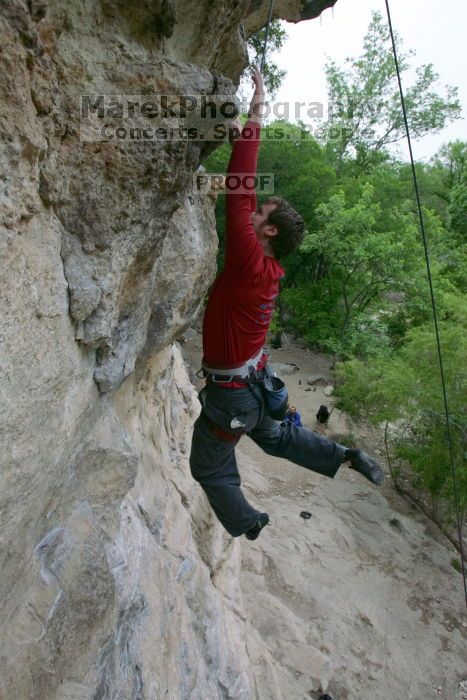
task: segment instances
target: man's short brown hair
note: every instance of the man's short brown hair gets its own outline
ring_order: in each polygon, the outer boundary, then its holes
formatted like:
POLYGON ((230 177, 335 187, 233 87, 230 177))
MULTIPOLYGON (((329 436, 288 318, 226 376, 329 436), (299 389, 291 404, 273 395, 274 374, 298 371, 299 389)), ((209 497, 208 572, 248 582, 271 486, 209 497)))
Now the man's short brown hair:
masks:
POLYGON ((265 223, 277 227, 278 234, 271 238, 271 242, 275 257, 279 259, 287 255, 297 248, 303 240, 304 234, 304 220, 292 206, 284 199, 280 197, 272 197, 267 200, 268 204, 272 203, 277 205, 269 214, 265 223))

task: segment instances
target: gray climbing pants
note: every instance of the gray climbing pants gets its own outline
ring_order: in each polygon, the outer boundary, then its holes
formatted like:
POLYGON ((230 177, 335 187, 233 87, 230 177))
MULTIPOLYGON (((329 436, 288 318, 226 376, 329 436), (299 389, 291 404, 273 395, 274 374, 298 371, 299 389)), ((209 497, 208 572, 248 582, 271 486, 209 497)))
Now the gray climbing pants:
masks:
POLYGON ((193 478, 200 483, 217 517, 229 534, 234 537, 242 535, 254 525, 260 513, 248 503, 241 489, 241 481, 235 457, 235 446, 242 435, 246 434, 269 455, 285 459, 318 473, 333 478, 344 458, 345 447, 305 428, 299 428, 291 424, 275 421, 265 414, 264 402, 256 387, 228 388, 209 383, 199 394, 203 408, 194 426, 190 459, 190 467, 193 478))

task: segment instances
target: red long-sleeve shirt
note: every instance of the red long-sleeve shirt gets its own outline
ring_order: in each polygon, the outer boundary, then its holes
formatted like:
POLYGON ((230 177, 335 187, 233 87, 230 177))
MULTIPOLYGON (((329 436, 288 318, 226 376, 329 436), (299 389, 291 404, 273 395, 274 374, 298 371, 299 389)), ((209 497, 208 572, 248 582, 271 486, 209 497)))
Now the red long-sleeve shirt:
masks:
MULTIPOLYGON (((203 326, 203 345, 204 359, 207 364, 226 368, 239 365, 251 358, 255 357, 264 343, 279 290, 279 280, 284 276, 284 269, 276 259, 265 254, 251 221, 251 213, 256 210, 256 196, 253 189, 250 193, 238 194, 233 192, 226 194, 226 236, 225 267, 213 286, 205 312, 203 326)), ((256 122, 248 121, 245 125, 240 138, 234 142, 227 174, 256 175, 260 128, 256 122)))

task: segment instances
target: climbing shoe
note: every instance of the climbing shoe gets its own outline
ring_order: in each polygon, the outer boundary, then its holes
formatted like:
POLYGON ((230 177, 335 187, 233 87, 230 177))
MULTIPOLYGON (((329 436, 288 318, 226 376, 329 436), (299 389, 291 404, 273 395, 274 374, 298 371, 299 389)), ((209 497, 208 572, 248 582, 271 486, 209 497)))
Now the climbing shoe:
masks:
POLYGON ((360 473, 373 483, 380 486, 384 480, 384 474, 379 464, 368 455, 362 449, 356 449, 346 448, 345 457, 344 461, 350 460, 351 464, 349 466, 360 473))
POLYGON ((269 517, 267 513, 261 513, 258 518, 254 526, 248 530, 245 534, 246 538, 250 540, 256 540, 260 533, 263 527, 265 527, 269 522, 269 517))

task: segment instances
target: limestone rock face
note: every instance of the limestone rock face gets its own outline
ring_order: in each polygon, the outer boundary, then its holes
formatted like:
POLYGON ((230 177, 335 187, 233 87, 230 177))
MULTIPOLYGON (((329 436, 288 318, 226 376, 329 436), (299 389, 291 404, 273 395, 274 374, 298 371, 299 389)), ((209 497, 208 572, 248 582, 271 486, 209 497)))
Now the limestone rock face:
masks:
MULTIPOLYGON (((304 0, 300 3, 297 3, 292 0, 276 0, 273 5, 273 9, 272 18, 283 18, 296 23, 304 20, 316 18, 326 9, 332 7, 336 4, 337 0, 304 0)), ((250 0, 248 9, 248 13, 244 24, 247 36, 261 28, 266 24, 269 12, 270 1, 264 2, 261 0, 250 0)))
MULTIPOLYGON (((202 95, 216 104, 231 96, 246 60, 245 36, 263 23, 266 3, 174 0, 69 0, 2 0, 0 11, 0 254, 0 437, 1 441, 0 530, 1 603, 0 696, 7 698, 251 698, 255 692, 242 637, 241 601, 235 583, 240 571, 239 551, 212 519, 202 495, 188 473, 189 438, 198 406, 174 342, 198 313, 215 273, 216 238, 213 199, 193 192, 193 176, 211 146, 201 141, 83 140, 81 96, 202 95)), ((275 13, 295 21, 305 16, 298 1, 278 3, 275 13)), ((203 132, 204 125, 196 112, 191 121, 203 132)))
POLYGON ((251 697, 251 682, 242 631, 241 599, 233 582, 240 576, 239 548, 215 525, 204 497, 190 476, 187 461, 192 423, 200 408, 177 346, 170 346, 141 365, 111 398, 104 398, 100 412, 83 441, 70 456, 63 479, 50 493, 42 527, 43 537, 29 550, 8 590, 3 591, 5 617, 2 626, 2 697, 20 698, 158 697, 251 697))

